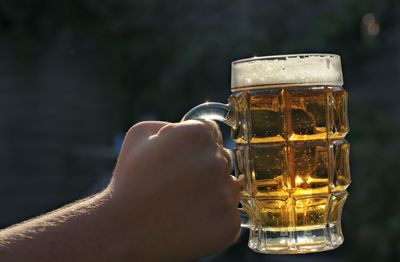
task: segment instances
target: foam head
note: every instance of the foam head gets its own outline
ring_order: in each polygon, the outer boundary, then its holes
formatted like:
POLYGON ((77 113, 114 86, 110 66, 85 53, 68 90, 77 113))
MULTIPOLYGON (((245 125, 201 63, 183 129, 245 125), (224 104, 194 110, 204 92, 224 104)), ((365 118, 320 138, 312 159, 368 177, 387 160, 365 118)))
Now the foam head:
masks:
POLYGON ((343 86, 343 81, 340 56, 331 54, 295 54, 293 55, 267 56, 261 57, 256 57, 239 60, 232 62, 231 86, 232 90, 244 88, 249 88, 259 86, 263 86, 306 85, 318 85, 343 86))

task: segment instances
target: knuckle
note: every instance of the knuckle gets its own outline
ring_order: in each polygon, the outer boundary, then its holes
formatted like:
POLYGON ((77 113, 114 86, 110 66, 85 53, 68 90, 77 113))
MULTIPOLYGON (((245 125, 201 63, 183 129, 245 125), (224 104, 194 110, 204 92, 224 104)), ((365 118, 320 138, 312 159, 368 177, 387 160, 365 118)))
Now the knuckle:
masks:
POLYGON ((212 140, 218 144, 222 145, 223 143, 223 138, 221 133, 219 127, 215 121, 209 120, 202 120, 203 124, 207 127, 208 131, 208 135, 210 136, 212 140))
POLYGON ((210 133, 210 128, 208 125, 201 121, 196 121, 196 123, 195 123, 191 126, 189 131, 198 139, 208 139, 212 136, 210 136, 211 132, 210 133))
POLYGON ((229 162, 225 157, 218 155, 212 163, 212 167, 213 171, 214 171, 219 174, 224 175, 225 175, 228 169, 227 169, 229 165, 229 162))
POLYGON ((144 122, 140 122, 135 124, 131 127, 129 129, 126 134, 126 137, 131 138, 129 137, 134 137, 139 135, 139 136, 147 133, 150 125, 150 123, 145 121, 144 122))
POLYGON ((223 145, 223 138, 220 130, 218 124, 214 121, 208 120, 207 122, 211 130, 211 131, 213 138, 218 144, 223 145))
POLYGON ((140 122, 135 124, 129 128, 125 135, 125 139, 129 141, 130 141, 133 139, 140 137, 142 137, 148 133, 149 123, 145 122, 140 122))
POLYGON ((227 159, 229 163, 233 162, 232 156, 231 155, 231 151, 229 149, 223 148, 222 147, 222 151, 224 155, 227 159))
POLYGON ((209 129, 206 124, 200 121, 196 120, 189 120, 184 122, 168 125, 162 128, 159 133, 161 134, 178 136, 181 139, 188 140, 192 143, 200 142, 204 142, 206 140, 210 137, 210 133, 209 129))
POLYGON ((175 133, 176 133, 176 124, 170 123, 172 124, 168 124, 161 128, 158 132, 159 135, 167 136, 172 135, 175 133))
POLYGON ((140 123, 137 123, 130 127, 126 134, 126 136, 131 136, 135 134, 141 127, 144 124, 140 123))

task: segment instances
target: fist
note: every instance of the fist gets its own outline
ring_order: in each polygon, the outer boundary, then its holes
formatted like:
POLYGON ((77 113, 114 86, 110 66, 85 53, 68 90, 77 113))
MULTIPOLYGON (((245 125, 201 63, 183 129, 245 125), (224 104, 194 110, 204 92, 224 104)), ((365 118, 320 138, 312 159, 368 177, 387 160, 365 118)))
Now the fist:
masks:
POLYGON ((216 253, 235 241, 240 230, 240 217, 237 207, 239 200, 239 186, 236 180, 230 174, 230 156, 222 146, 222 137, 215 122, 191 120, 179 123, 151 122, 138 123, 129 130, 125 138, 109 189, 112 194, 116 215, 121 216, 117 220, 118 226, 126 229, 121 231, 131 245, 130 256, 146 259, 146 252, 151 252, 152 260, 169 261, 182 261, 216 253))

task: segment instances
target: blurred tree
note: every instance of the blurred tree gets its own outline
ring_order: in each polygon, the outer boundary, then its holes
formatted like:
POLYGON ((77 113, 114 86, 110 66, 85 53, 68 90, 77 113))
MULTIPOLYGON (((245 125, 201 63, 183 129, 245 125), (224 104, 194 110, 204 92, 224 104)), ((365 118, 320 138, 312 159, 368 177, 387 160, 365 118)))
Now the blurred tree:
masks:
MULTIPOLYGON (((326 52, 339 53, 343 60, 345 80, 350 94, 350 117, 352 132, 348 135, 352 145, 352 169, 353 183, 350 188, 351 193, 344 212, 344 222, 346 242, 339 252, 349 259, 356 261, 371 259, 382 261, 393 261, 400 259, 400 209, 397 203, 400 199, 400 194, 397 189, 400 179, 398 175, 400 148, 399 128, 398 84, 394 67, 399 66, 394 55, 400 52, 399 41, 399 0, 359 0, 297 1, 293 0, 275 1, 236 0, 228 1, 190 1, 179 0, 172 2, 149 0, 116 1, 112 0, 97 1, 93 0, 2 0, 0 4, 0 40, 14 43, 12 52, 41 60, 56 43, 63 42, 61 53, 78 56, 87 53, 95 54, 94 66, 114 80, 116 84, 109 93, 118 97, 121 128, 146 113, 156 113, 161 118, 175 122, 191 107, 205 100, 225 100, 229 93, 229 62, 235 59, 257 55, 304 52, 326 52), (372 45, 363 37, 362 19, 366 13, 373 13, 380 28, 378 34, 367 36, 374 40, 372 45)), ((36 67, 34 63, 24 65, 27 69, 36 67)))

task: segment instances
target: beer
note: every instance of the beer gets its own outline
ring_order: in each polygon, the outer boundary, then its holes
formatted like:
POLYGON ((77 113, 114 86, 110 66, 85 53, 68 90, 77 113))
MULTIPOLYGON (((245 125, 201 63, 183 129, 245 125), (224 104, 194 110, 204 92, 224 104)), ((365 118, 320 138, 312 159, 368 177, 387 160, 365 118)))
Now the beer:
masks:
POLYGON ((342 87, 343 83, 340 56, 328 54, 301 54, 250 58, 232 62, 232 94, 227 105, 219 103, 205 103, 190 110, 182 119, 204 118, 222 121, 232 127, 232 137, 236 143, 234 154, 235 173, 241 186, 241 203, 250 220, 241 226, 250 228, 249 247, 259 253, 304 253, 328 250, 338 247, 343 241, 341 226, 341 214, 347 195, 346 189, 350 183, 349 158, 349 145, 344 138, 349 131, 347 115, 347 93, 342 87))
POLYGON ((324 244, 329 236, 331 242, 342 242, 340 223, 340 213, 347 195, 346 189, 350 182, 349 163, 349 144, 343 139, 348 131, 346 106, 347 102, 347 93, 343 88, 328 86, 308 86, 295 88, 289 87, 248 89, 234 93, 230 100, 236 106, 238 112, 243 112, 242 119, 247 125, 232 132, 232 136, 236 143, 237 168, 236 173, 243 174, 242 189, 242 203, 250 218, 257 218, 258 227, 250 237, 250 246, 262 247, 263 243, 259 239, 278 237, 276 241, 276 250, 281 246, 285 247, 296 239, 297 245, 324 244), (317 236, 311 241, 305 232, 317 236))

